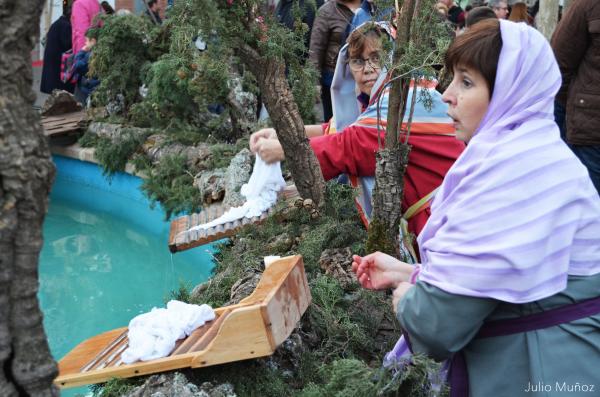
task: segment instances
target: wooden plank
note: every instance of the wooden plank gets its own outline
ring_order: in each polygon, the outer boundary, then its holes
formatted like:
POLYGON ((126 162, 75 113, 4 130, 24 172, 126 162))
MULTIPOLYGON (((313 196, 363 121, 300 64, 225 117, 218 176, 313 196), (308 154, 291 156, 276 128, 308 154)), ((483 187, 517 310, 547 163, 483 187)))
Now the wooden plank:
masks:
POLYGON ((56 116, 42 117, 41 121, 45 136, 49 137, 61 135, 81 130, 83 122, 85 122, 86 116, 85 110, 56 116))
POLYGON ((127 335, 128 331, 126 328, 119 336, 97 355, 88 363, 81 369, 81 372, 86 372, 99 364, 104 358, 108 354, 113 350, 119 345, 127 339, 127 335))
POLYGON ((58 366, 61 374, 73 374, 77 373, 89 363, 90 363, 91 359, 97 357, 109 345, 123 333, 127 331, 127 327, 122 327, 93 337, 77 345, 68 355, 68 360, 65 360, 66 357, 59 361, 58 366))
MULTIPOLYGON (((266 322, 270 327, 270 342, 274 349, 286 340, 293 330, 312 300, 305 273, 302 259, 300 257, 299 263, 291 268, 281 261, 274 262, 271 266, 276 266, 287 273, 283 283, 270 289, 266 284, 265 289, 269 294, 263 299, 264 303, 261 309, 266 322)), ((288 260, 293 260, 298 257, 293 257, 288 260)))
POLYGON ((209 329, 197 340, 190 346, 190 351, 194 352, 198 352, 204 350, 213 340, 216 336, 219 331, 221 326, 231 313, 233 309, 229 309, 221 313, 219 317, 214 321, 214 325, 209 329))
POLYGON ((80 373, 62 374, 55 380, 55 384, 63 388, 73 387, 85 385, 93 383, 101 383, 115 377, 120 378, 126 378, 150 374, 188 367, 190 366, 194 357, 194 352, 187 354, 177 355, 144 362, 138 362, 131 364, 124 364, 105 368, 84 373, 80 373))
POLYGON ((252 306, 244 307, 237 309, 228 316, 211 343, 202 352, 195 356, 191 364, 191 368, 204 367, 229 362, 271 355, 273 351, 268 339, 267 333, 268 331, 265 325, 260 312, 260 307, 253 305, 252 306))

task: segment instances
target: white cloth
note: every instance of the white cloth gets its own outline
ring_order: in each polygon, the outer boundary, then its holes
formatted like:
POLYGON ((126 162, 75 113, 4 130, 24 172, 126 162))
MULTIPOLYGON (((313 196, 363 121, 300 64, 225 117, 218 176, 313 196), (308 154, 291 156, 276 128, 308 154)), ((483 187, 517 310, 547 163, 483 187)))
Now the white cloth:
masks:
POLYGON ((251 218, 259 216, 265 211, 274 205, 277 200, 277 193, 285 186, 285 182, 282 176, 280 162, 269 164, 265 163, 257 154, 252 174, 247 184, 243 185, 240 192, 246 198, 246 202, 242 206, 231 208, 220 217, 208 223, 195 226, 185 232, 207 229, 226 223, 245 218, 251 218))
POLYGON ((126 365, 140 360, 145 361, 168 356, 174 348, 176 341, 189 335, 197 328, 214 319, 215 314, 212 308, 206 304, 200 305, 194 305, 174 300, 167 302, 167 308, 154 308, 149 312, 137 316, 130 321, 128 333, 129 345, 122 355, 122 360, 126 365))
POLYGON ((267 268, 273 263, 282 258, 279 256, 265 256, 263 260, 265 264, 265 268, 267 268))

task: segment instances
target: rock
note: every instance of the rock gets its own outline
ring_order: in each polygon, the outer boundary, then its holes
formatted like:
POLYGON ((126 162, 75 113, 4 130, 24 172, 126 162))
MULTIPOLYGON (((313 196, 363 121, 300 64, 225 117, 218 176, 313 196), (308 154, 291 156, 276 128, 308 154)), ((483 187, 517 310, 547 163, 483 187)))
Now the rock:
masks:
POLYGON ((200 393, 206 393, 204 394, 200 394, 201 396, 212 397, 237 397, 236 393, 235 393, 233 385, 229 383, 225 383, 214 386, 211 382, 205 382, 200 385, 199 390, 200 393))
POLYGON ((288 252, 292 247, 295 241, 291 236, 286 233, 280 235, 274 236, 267 244, 267 251, 276 254, 283 254, 288 252))
POLYGON ((192 290, 190 294, 190 299, 192 302, 196 302, 200 300, 200 298, 207 289, 210 283, 210 279, 209 281, 204 282, 195 286, 192 290))
POLYGON ((163 157, 178 155, 185 156, 187 160, 188 167, 196 171, 201 171, 206 169, 207 160, 212 156, 209 144, 201 143, 195 146, 188 146, 178 143, 168 143, 166 135, 155 134, 148 137, 143 146, 143 150, 153 163, 159 163, 163 157))
POLYGON ((127 134, 135 134, 144 135, 147 133, 147 129, 135 127, 125 127, 120 124, 116 124, 100 122, 91 122, 88 127, 88 133, 96 135, 100 137, 107 138, 111 139, 112 141, 116 141, 125 133, 125 129, 127 134))
POLYGON ((185 376, 179 372, 165 374, 151 375, 142 385, 137 387, 125 396, 130 397, 237 397, 232 384, 226 383, 215 385, 209 382, 205 382, 198 386, 189 382, 185 376))
POLYGON ((320 257, 319 262, 321 269, 325 271, 325 274, 329 275, 339 281, 341 286, 346 290, 351 288, 352 284, 359 282, 351 268, 352 260, 352 253, 350 248, 342 248, 340 249, 327 249, 323 251, 320 257))
POLYGON ((186 377, 182 374, 178 372, 173 373, 152 375, 142 385, 137 387, 125 396, 130 397, 199 397, 204 396, 195 384, 189 383, 186 377))
POLYGON ((303 324, 309 316, 304 316, 300 324, 298 324, 289 337, 277 348, 273 355, 265 360, 265 365, 270 368, 280 370, 286 378, 286 382, 297 388, 302 387, 301 380, 295 375, 301 370, 303 355, 308 351, 317 347, 321 342, 317 335, 312 332, 305 332, 303 324))
POLYGON ((218 201, 222 201, 225 195, 225 176, 226 170, 222 168, 212 170, 203 172, 195 176, 194 179, 193 185, 198 188, 204 204, 210 204, 218 201))
POLYGON ((91 122, 88 127, 88 133, 90 133, 104 138, 108 138, 112 140, 119 136, 122 125, 118 124, 107 123, 101 122, 91 122))
POLYGON ((228 85, 230 89, 229 98, 229 102, 234 101, 238 104, 240 109, 243 113, 243 117, 249 122, 256 122, 257 106, 258 106, 257 97, 252 92, 243 91, 242 78, 238 76, 228 79, 228 85))
POLYGON ((243 299, 251 294, 257 286, 259 281, 261 277, 261 273, 257 270, 251 269, 247 275, 240 279, 235 282, 231 289, 230 300, 226 305, 231 305, 239 303, 243 299))
POLYGON ((84 108, 77 101, 74 96, 70 93, 66 91, 62 90, 54 90, 50 96, 46 100, 43 105, 42 110, 42 116, 53 116, 82 110, 84 108))
POLYGON ((243 184, 247 183, 251 176, 253 163, 253 154, 247 149, 245 148, 235 155, 227 169, 225 176, 225 197, 223 203, 226 207, 235 207, 243 205, 246 200, 244 196, 239 192, 243 184))
POLYGON ((119 93, 111 100, 110 100, 106 106, 106 110, 109 115, 115 115, 122 114, 125 109, 125 96, 119 93))

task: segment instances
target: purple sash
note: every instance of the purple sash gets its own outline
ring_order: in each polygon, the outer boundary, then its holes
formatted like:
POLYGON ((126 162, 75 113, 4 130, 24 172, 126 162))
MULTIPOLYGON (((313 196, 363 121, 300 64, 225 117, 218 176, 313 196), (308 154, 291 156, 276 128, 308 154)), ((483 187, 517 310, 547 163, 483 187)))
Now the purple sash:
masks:
MULTIPOLYGON (((522 317, 487 322, 485 322, 474 339, 480 339, 492 337, 503 336, 532 331, 546 328, 570 322, 595 315, 600 313, 600 297, 599 297, 522 317)), ((469 397, 469 386, 468 373, 465 360, 462 351, 455 353, 452 358, 448 377, 448 381, 450 385, 450 397, 469 397)))

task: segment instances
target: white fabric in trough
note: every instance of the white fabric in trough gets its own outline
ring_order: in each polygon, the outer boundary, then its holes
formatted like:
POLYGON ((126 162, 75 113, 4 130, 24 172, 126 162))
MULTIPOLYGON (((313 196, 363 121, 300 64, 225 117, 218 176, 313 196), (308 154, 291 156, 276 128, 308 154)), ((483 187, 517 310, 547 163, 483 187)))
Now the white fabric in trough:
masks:
POLYGON ((126 365, 140 360, 145 361, 168 356, 174 348, 176 341, 189 335, 197 328, 214 319, 215 314, 212 308, 205 304, 198 306, 174 300, 167 302, 167 308, 154 308, 149 312, 137 316, 130 321, 128 333, 129 345, 122 355, 122 360, 126 365))
POLYGON ((240 192, 246 198, 246 202, 240 207, 234 207, 230 209, 218 218, 208 223, 195 226, 187 230, 187 232, 191 231, 207 229, 223 224, 244 218, 250 218, 257 217, 274 205, 277 200, 277 193, 285 186, 285 182, 282 176, 280 162, 269 164, 265 163, 257 154, 253 171, 248 183, 242 186, 240 192))

